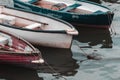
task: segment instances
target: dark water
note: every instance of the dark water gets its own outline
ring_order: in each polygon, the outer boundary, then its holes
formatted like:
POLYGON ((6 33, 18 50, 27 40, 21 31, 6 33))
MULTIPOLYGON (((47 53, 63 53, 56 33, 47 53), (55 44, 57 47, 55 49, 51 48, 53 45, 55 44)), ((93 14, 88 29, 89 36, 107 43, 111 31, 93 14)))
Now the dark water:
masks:
POLYGON ((78 29, 80 30, 79 36, 74 37, 74 40, 71 49, 59 49, 42 47, 38 47, 42 53, 44 60, 45 58, 46 64, 41 66, 40 67, 38 70, 27 69, 29 68, 18 67, 10 65, 4 65, 0 64, 0 80, 120 80, 120 75, 119 77, 120 71, 120 40, 120 31, 119 33, 120 27, 119 29, 120 23, 120 9, 119 0, 115 0, 118 2, 114 3, 106 2, 102 2, 102 4, 111 8, 115 13, 115 17, 113 21, 112 28, 108 29, 104 29, 82 28, 78 29), (94 51, 97 54, 93 54, 94 51), (90 55, 90 57, 87 56, 90 55), (91 56, 92 53, 92 58, 91 56))

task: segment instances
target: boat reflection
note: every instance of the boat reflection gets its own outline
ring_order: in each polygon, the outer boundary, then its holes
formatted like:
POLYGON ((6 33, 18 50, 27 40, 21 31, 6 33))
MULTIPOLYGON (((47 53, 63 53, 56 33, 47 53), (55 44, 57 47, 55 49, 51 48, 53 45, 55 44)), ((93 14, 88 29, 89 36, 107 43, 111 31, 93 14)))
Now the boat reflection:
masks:
POLYGON ((42 55, 47 64, 44 65, 40 67, 41 68, 37 71, 41 73, 41 72, 44 73, 55 73, 56 72, 60 74, 60 75, 69 76, 75 75, 77 73, 76 69, 80 67, 79 66, 76 62, 76 60, 72 58, 72 53, 70 49, 63 49, 55 48, 43 47, 39 47, 39 48, 42 53, 42 55), (51 67, 55 70, 53 70, 49 67, 51 67), (47 65, 48 64, 50 65, 47 65))
POLYGON ((98 44, 102 44, 101 48, 112 48, 112 43, 113 43, 111 35, 109 29, 105 29, 93 28, 81 28, 83 27, 79 28, 78 27, 79 35, 74 37, 74 39, 78 40, 78 41, 83 43, 87 43, 91 46, 94 46, 98 44))
POLYGON ((38 76, 36 70, 34 70, 26 68, 16 66, 5 64, 0 64, 0 80, 43 80, 43 78, 39 77, 38 76))

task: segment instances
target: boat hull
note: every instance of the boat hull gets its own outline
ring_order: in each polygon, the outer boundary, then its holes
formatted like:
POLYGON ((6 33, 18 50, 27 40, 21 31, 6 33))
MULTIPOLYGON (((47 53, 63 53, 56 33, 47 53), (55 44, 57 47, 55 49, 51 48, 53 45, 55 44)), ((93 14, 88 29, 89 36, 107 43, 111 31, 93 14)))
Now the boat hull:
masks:
POLYGON ((6 54, 2 53, 4 54, 0 53, 0 63, 3 64, 8 64, 16 66, 28 68, 33 69, 38 69, 40 66, 41 65, 43 64, 33 63, 30 61, 37 60, 40 58, 40 57, 36 55, 36 57, 33 53, 33 55, 21 54, 13 54, 15 53, 11 54, 7 53, 9 54, 4 53, 6 54))
POLYGON ((13 53, 14 54, 10 53, 12 54, 8 53, 0 53, 0 61, 2 62, 13 63, 26 64, 34 64, 30 61, 35 60, 36 60, 40 58, 41 57, 33 55, 23 54, 19 54, 15 53, 17 54, 13 53))
POLYGON ((20 53, 16 54, 18 53, 13 53, 13 54, 8 52, 8 54, 6 53, 0 53, 0 64, 8 64, 20 67, 23 67, 33 69, 37 69, 44 63, 32 63, 32 61, 39 60, 40 59, 40 55, 39 57, 40 53, 39 55, 37 54, 38 55, 32 54, 33 55, 29 54, 31 55, 25 54, 18 54, 20 53))
POLYGON ((22 37, 26 40, 35 45, 42 46, 52 47, 61 48, 70 48, 71 47, 72 39, 73 36, 71 35, 69 35, 65 33, 54 33, 50 32, 52 33, 46 32, 35 31, 20 29, 16 28, 12 28, 7 26, 0 25, 0 29, 8 31, 14 33, 12 34, 16 34, 22 37))
MULTIPOLYGON (((96 12, 91 14, 75 14, 68 12, 57 11, 43 8, 41 8, 37 6, 33 5, 29 3, 24 3, 20 1, 16 0, 14 0, 15 2, 15 7, 20 8, 26 9, 27 10, 31 10, 38 13, 42 13, 50 16, 56 17, 60 19, 64 20, 70 23, 75 26, 78 26, 83 27, 81 26, 87 27, 91 27, 93 26, 95 28, 110 28, 111 26, 112 21, 113 19, 114 13, 110 12, 112 11, 104 12, 99 12, 101 13, 97 12, 99 13, 96 12)), ((92 4, 94 5, 93 2, 92 4)), ((85 2, 84 0, 83 2, 85 2)))

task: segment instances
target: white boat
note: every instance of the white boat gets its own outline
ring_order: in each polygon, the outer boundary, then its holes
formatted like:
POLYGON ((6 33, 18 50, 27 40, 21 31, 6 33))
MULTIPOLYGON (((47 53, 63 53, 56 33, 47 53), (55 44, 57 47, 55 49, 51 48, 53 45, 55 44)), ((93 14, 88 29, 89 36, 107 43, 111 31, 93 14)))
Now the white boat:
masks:
POLYGON ((0 29, 9 31, 13 32, 18 35, 19 35, 28 41, 35 45, 45 46, 49 47, 64 48, 70 48, 71 46, 72 41, 73 37, 73 35, 77 35, 78 33, 78 32, 73 26, 68 23, 64 21, 60 20, 59 19, 44 15, 45 14, 38 14, 34 12, 33 14, 33 12, 20 9, 7 7, 3 6, 0 6, 0 29))

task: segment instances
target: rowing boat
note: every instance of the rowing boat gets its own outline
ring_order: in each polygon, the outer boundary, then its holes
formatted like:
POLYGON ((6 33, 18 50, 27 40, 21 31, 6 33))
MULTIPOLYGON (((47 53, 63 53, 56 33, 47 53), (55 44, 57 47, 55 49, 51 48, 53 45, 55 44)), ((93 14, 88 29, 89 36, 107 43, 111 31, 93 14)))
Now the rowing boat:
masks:
POLYGON ((111 25, 113 18, 114 14, 109 8, 104 6, 100 4, 95 3, 90 1, 84 0, 14 0, 15 6, 15 7, 20 8, 27 10, 33 11, 34 12, 41 13, 51 16, 59 18, 64 20, 70 23, 76 27, 77 26, 84 27, 103 28, 110 28, 111 26, 111 25))
POLYGON ((13 32, 18 35, 22 37, 26 40, 33 44, 34 45, 45 46, 49 47, 62 48, 69 48, 71 47, 72 39, 73 41, 73 36, 78 34, 78 31, 70 24, 62 20, 60 20, 56 18, 44 15, 45 14, 38 14, 34 12, 35 13, 21 9, 8 7, 2 6, 0 6, 0 28, 1 30, 5 30, 8 31, 13 32))

